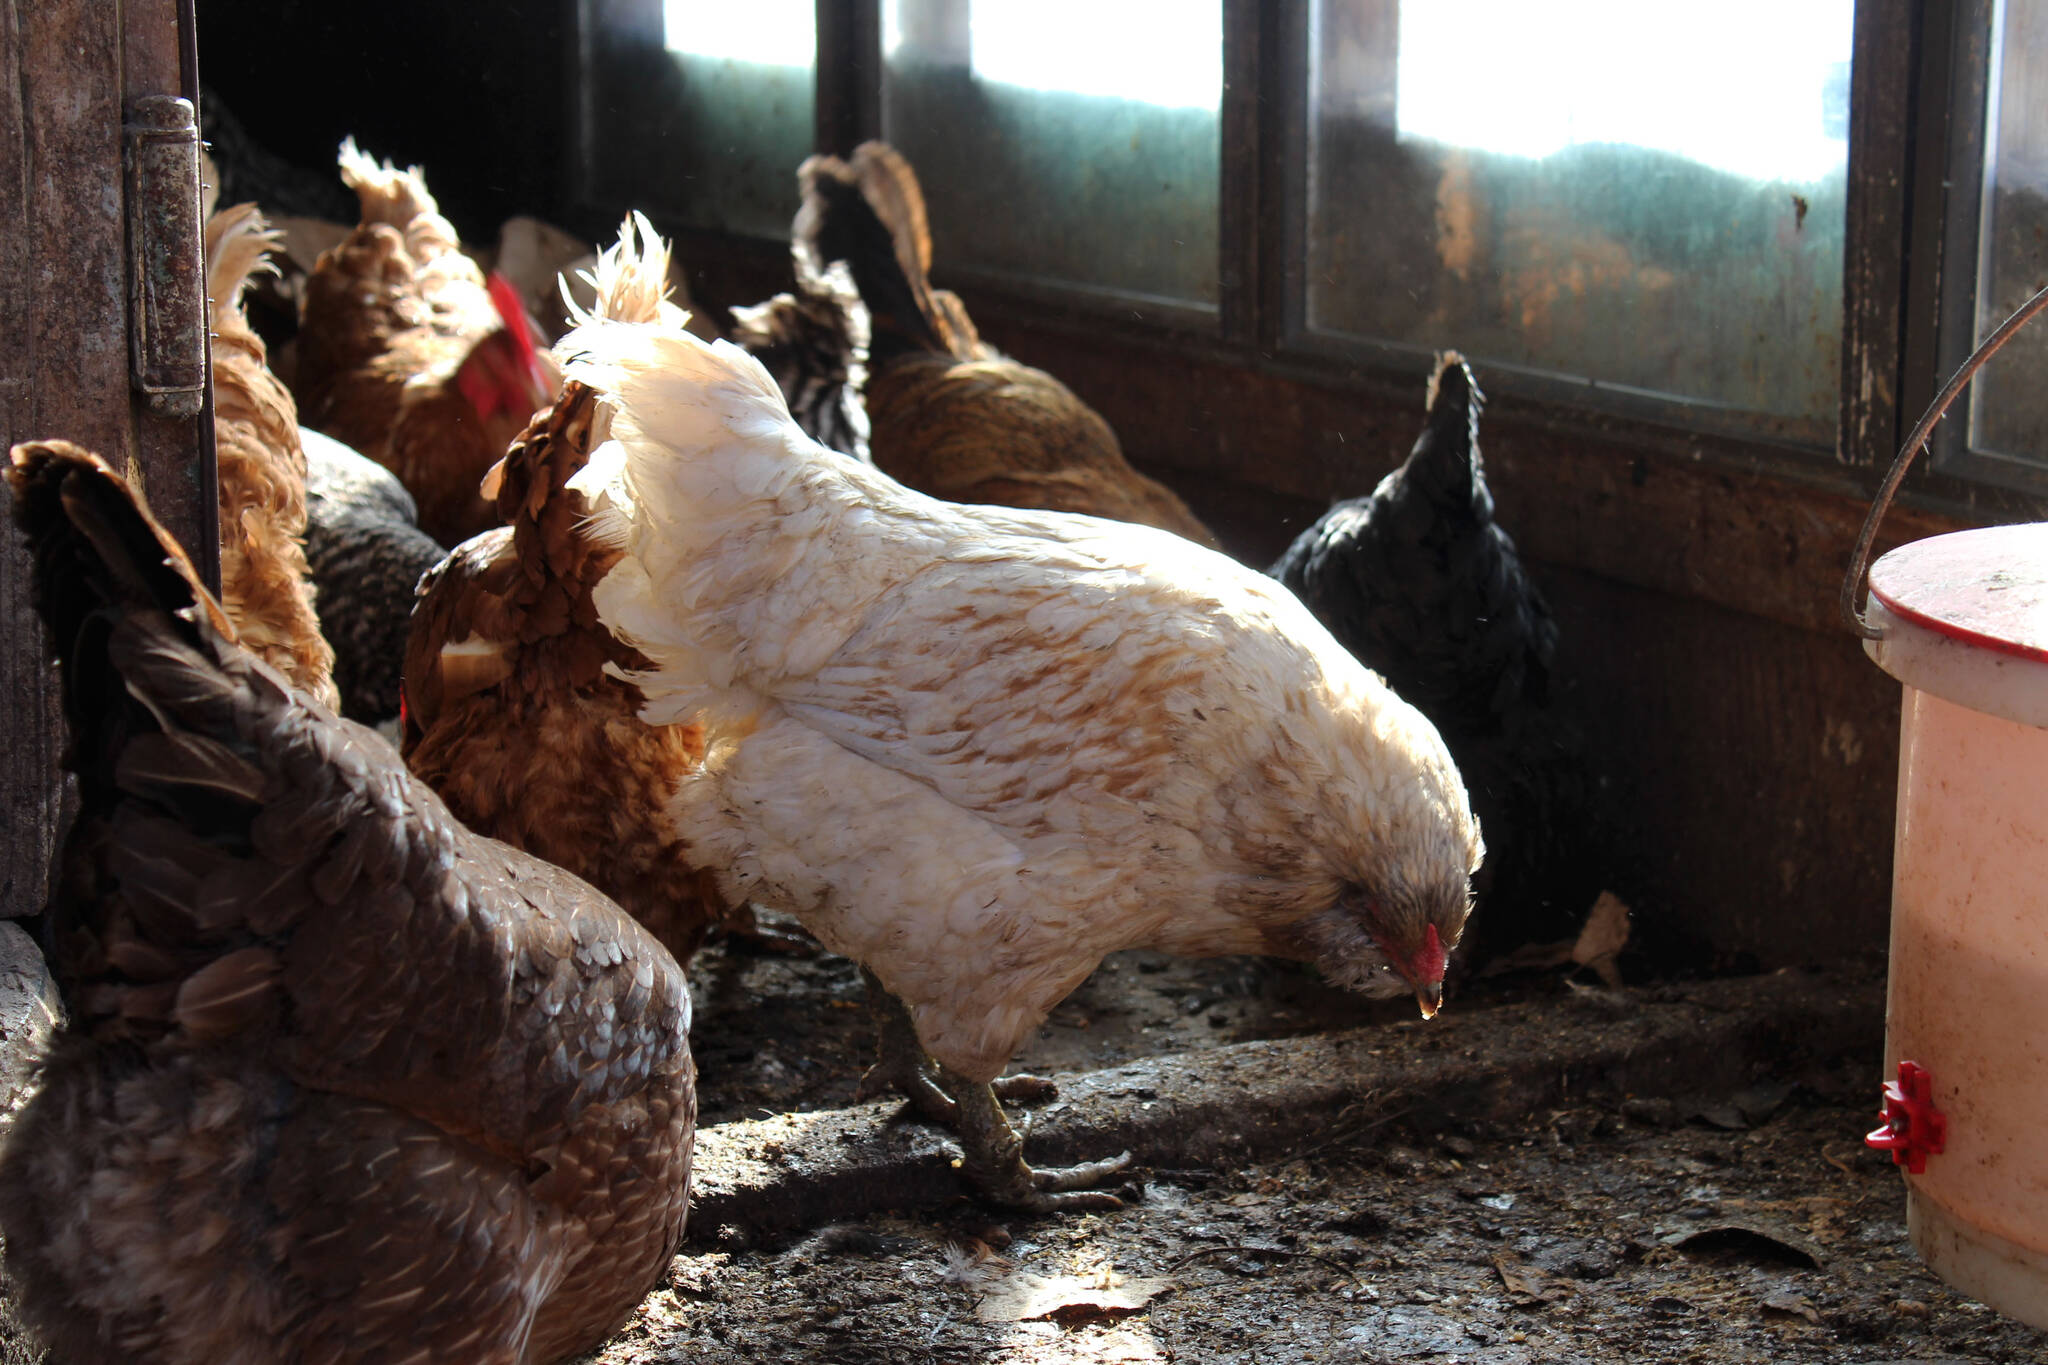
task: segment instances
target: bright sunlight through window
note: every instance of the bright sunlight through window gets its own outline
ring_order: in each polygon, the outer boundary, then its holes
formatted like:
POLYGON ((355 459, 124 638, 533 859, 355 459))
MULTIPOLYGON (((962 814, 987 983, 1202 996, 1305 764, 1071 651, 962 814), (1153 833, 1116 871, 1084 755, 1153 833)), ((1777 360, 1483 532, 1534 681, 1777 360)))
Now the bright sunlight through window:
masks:
MULTIPOLYGON (((1168 108, 1217 109, 1222 85, 1221 0, 970 0, 971 70, 980 80, 1029 89, 1123 99, 1168 108)), ((901 0, 887 0, 884 9, 884 50, 893 55, 902 44, 901 0)))
POLYGON ((1754 180, 1816 181, 1843 163, 1846 145, 1846 77, 1854 0, 1723 0, 1710 6, 1645 3, 1641 0, 1466 0, 1457 4, 1406 4, 1400 9, 1398 126, 1401 137, 1537 159, 1583 143, 1620 143, 1665 151, 1754 180))
POLYGON ((815 59, 815 0, 674 0, 663 0, 665 46, 672 52, 767 66, 810 67, 815 59))

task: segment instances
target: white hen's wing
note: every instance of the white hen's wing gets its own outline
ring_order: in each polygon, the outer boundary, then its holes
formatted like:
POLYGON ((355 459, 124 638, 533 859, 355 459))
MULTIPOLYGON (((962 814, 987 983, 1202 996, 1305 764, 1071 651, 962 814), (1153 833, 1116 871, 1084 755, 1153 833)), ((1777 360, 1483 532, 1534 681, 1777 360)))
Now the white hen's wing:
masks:
POLYGON ((926 786, 857 756, 795 718, 778 714, 741 742, 712 754, 704 769, 679 791, 677 808, 695 855, 717 861, 722 877, 766 903, 796 912, 829 948, 868 964, 910 1009, 927 1049, 948 1066, 979 1080, 996 1076, 1022 1039, 1103 956, 1089 924, 1073 913, 1023 846, 983 819, 944 800, 926 786))

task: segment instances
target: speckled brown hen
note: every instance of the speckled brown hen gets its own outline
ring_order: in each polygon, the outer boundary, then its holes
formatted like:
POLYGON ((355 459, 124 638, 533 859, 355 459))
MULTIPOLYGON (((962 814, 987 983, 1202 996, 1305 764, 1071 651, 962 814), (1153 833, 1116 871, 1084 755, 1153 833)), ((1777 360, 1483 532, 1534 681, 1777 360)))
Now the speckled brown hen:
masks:
POLYGON ((316 617, 304 542, 307 527, 306 468, 293 397, 267 366, 266 348, 245 317, 241 298, 253 274, 264 268, 275 238, 254 203, 209 212, 204 232, 211 328, 219 509, 222 603, 246 647, 331 708, 340 704, 333 680, 334 655, 316 617))
MULTIPOLYGON (((693 723, 650 726, 637 719, 645 700, 636 687, 607 673, 607 665, 638 670, 648 662, 599 624, 589 592, 616 562, 619 550, 590 536, 588 501, 565 484, 581 470, 606 421, 594 393, 570 383, 514 444, 490 478, 505 526, 462 544, 423 581, 406 651, 403 751, 414 773, 435 788, 464 822, 586 877, 612 895, 685 962, 726 908, 712 881, 686 857, 665 813, 676 787, 703 759, 703 727, 693 723)), ((663 301, 669 254, 644 219, 629 221, 596 268, 598 316, 681 328, 682 313, 663 301)))
POLYGON ((866 401, 872 458, 877 467, 913 489, 951 501, 1090 514, 1167 529, 1211 549, 1217 541, 1175 493, 1129 466, 1109 425, 1055 376, 1007 358, 983 342, 957 296, 929 286, 931 246, 921 189, 907 161, 885 143, 867 142, 849 160, 813 156, 799 171, 803 202, 792 232, 820 269, 845 261, 871 317, 866 401))
POLYGON ((523 341, 524 315, 516 306, 501 315, 477 266, 462 252, 454 228, 440 213, 417 168, 403 172, 359 153, 351 140, 339 154, 343 179, 361 197, 362 222, 342 244, 323 254, 307 283, 295 379, 302 420, 392 470, 418 502, 420 528, 442 544, 454 544, 498 524, 495 506, 479 492, 479 481, 555 389, 554 373, 528 363, 530 341, 523 341))
POLYGON ((311 705, 244 648, 179 553, 106 466, 76 446, 42 443, 15 448, 9 482, 36 561, 36 599, 57 652, 82 810, 64 849, 48 934, 69 1020, 0 1153, 0 1219, 20 1311, 59 1360, 189 1365, 440 1360, 477 1365, 541 1365, 591 1348, 663 1275, 683 1230, 695 1115, 686 984, 674 960, 611 902, 566 872, 462 828, 375 734, 311 705))

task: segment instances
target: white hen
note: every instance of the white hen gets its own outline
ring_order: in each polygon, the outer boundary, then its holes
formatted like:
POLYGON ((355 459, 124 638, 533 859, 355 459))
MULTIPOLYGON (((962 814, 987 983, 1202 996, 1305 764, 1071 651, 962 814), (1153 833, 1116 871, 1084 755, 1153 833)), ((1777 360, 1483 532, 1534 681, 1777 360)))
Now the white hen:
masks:
MULTIPOLYGON (((1459 778, 1433 727, 1342 648, 1282 586, 1169 532, 1084 516, 945 504, 805 437, 763 367, 734 347, 678 333, 595 322, 564 340, 571 373, 614 405, 612 438, 578 478, 624 556, 593 593, 601 621, 655 664, 636 676, 652 723, 697 717, 707 724, 708 761, 677 793, 675 814, 698 866, 720 869, 721 890, 795 913, 824 944, 869 966, 909 1008, 922 1042, 958 1090, 994 1079, 1023 1039, 1110 952, 1140 945, 1193 956, 1252 952, 1313 959, 1327 975, 1375 993, 1413 989, 1429 1014, 1439 1003, 1445 956, 1461 933, 1482 845, 1459 778)), ((981 1122, 960 1115, 977 1175, 1013 1203, 1051 1207, 1061 1176, 1025 1167, 991 1097, 975 1097, 981 1122)))

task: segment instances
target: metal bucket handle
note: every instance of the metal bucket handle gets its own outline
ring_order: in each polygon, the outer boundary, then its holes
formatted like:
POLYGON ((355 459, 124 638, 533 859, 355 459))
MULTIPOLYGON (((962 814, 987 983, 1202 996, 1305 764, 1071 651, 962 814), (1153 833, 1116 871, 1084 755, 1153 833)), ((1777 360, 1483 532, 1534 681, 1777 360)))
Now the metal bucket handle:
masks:
POLYGON ((1871 549, 1880 524, 1912 462, 1929 439, 1933 428, 1982 366, 2017 332, 2048 304, 2048 287, 2041 289, 2000 325, 1953 375, 1906 438, 1876 496, 1855 545, 1849 572, 1842 585, 1840 604, 1844 616, 1852 631, 1866 639, 1882 639, 1883 632, 1869 623, 1861 609, 1871 549))

